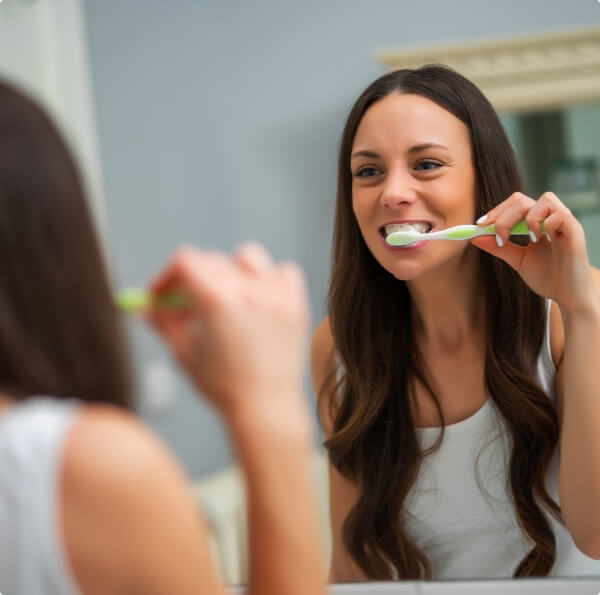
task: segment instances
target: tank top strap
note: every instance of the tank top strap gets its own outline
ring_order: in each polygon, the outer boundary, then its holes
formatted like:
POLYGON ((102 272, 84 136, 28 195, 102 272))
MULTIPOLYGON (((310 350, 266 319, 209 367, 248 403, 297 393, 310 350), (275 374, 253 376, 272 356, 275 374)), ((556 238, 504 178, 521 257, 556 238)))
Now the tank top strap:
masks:
POLYGON ((550 327, 550 316, 552 304, 552 300, 546 298, 546 316, 545 333, 537 362, 537 375, 539 383, 546 393, 555 401, 555 380, 557 371, 552 358, 551 348, 550 327))

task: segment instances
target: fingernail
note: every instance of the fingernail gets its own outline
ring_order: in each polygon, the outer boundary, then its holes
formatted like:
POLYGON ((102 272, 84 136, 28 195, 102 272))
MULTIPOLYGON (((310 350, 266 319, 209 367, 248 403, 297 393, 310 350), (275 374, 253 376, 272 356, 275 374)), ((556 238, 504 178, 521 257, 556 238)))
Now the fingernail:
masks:
POLYGON ((476 224, 480 224, 486 221, 488 217, 488 215, 486 214, 477 219, 476 224))
POLYGON ((498 247, 503 247, 504 243, 501 237, 497 234, 496 235, 496 240, 498 247))
POLYGON ((548 242, 551 242, 552 241, 549 233, 546 233, 546 237, 548 242))
POLYGON ((537 238, 536 234, 532 231, 530 229, 529 234, 530 237, 532 242, 535 243, 537 242, 537 238))

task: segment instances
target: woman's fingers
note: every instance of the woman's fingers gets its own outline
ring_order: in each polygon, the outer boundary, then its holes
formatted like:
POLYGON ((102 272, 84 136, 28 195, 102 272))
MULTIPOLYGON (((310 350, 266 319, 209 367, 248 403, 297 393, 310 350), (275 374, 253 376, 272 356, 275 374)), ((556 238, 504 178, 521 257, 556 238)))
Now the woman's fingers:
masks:
POLYGON ((529 228, 531 241, 535 243, 545 236, 550 242, 565 232, 574 234, 580 231, 580 224, 570 211, 553 192, 545 192, 537 201, 518 191, 477 221, 479 225, 486 225, 495 224, 496 232, 496 240, 499 247, 506 246, 509 241, 511 227, 523 219, 529 228), (542 221, 545 226, 542 230, 542 221))
POLYGON ((495 223, 497 245, 502 248, 509 243, 510 233, 510 229, 518 222, 526 218, 528 214, 536 203, 532 198, 520 192, 515 192, 508 199, 490 211, 484 221, 479 220, 481 224, 489 225, 495 223))
POLYGON ((512 208, 514 205, 518 205, 524 203, 529 203, 529 201, 536 202, 528 196, 521 192, 516 192, 512 194, 505 200, 486 213, 476 221, 478 225, 488 225, 495 222, 502 213, 508 209, 512 208))
POLYGON ((249 242, 240 246, 236 252, 235 257, 236 263, 244 270, 251 273, 259 274, 273 271, 275 265, 271 257, 265 248, 260 244, 256 242, 249 242))
POLYGON ((530 213, 527 219, 528 225, 535 226, 537 221, 536 232, 541 235, 541 225, 539 222, 544 221, 544 228, 549 241, 555 240, 564 233, 573 236, 582 231, 581 226, 570 210, 566 207, 554 193, 550 192, 545 192, 535 204, 530 213))
POLYGON ((227 263, 227 256, 218 252, 203 252, 192 246, 185 246, 178 250, 167 265, 156 277, 151 286, 153 293, 159 294, 179 288, 183 288, 202 298, 203 289, 205 289, 207 280, 210 280, 212 274, 216 272, 227 263))
POLYGON ((490 211, 484 224, 494 224, 500 240, 496 246, 492 237, 481 237, 471 241, 474 245, 505 261, 513 267, 532 290, 542 296, 554 299, 560 306, 571 307, 582 300, 582 287, 585 294, 589 285, 589 264, 584 231, 581 224, 554 193, 546 192, 536 201, 520 193, 515 193, 505 201, 490 211), (517 246, 509 241, 510 227, 524 219, 530 231, 531 242, 527 247, 517 246), (551 244, 539 240, 545 237, 551 244), (542 234, 542 221, 544 229, 542 234))
POLYGON ((530 236, 533 242, 537 242, 544 237, 550 242, 552 238, 546 231, 546 220, 549 214, 554 210, 564 208, 557 196, 552 193, 545 193, 535 202, 525 217, 525 220, 530 231, 530 236), (541 227, 544 222, 544 228, 541 227))
POLYGON ((220 294, 231 284, 230 273, 232 264, 224 254, 217 252, 202 252, 194 247, 186 246, 178 250, 163 270, 157 276, 151 286, 151 290, 157 298, 171 294, 180 294, 184 296, 184 305, 171 307, 159 306, 149 309, 146 313, 146 319, 157 332, 159 332, 177 355, 181 356, 185 351, 192 335, 196 336, 198 327, 203 325, 203 320, 219 307, 222 300, 220 294))

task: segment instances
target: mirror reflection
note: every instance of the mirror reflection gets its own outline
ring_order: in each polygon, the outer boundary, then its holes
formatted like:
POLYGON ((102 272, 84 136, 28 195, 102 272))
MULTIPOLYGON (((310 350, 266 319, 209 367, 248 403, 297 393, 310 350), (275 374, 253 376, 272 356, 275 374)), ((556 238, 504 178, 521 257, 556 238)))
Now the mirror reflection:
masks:
POLYGON ((329 456, 333 542, 332 575, 336 581, 406 578, 455 579, 599 572, 590 527, 595 504, 573 486, 591 489, 589 470, 597 467, 594 431, 586 447, 581 428, 595 410, 593 374, 580 375, 581 367, 592 369, 600 339, 599 326, 582 311, 597 311, 600 273, 589 264, 583 228, 554 192, 533 198, 522 191, 516 159, 495 111, 475 86, 456 72, 437 65, 394 71, 370 85, 353 106, 342 135, 339 184, 334 229, 333 265, 329 297, 329 316, 315 332, 312 361, 329 456), (495 237, 480 237, 471 241, 437 242, 426 234, 476 220, 483 228, 495 224, 495 237), (400 228, 421 231, 421 238, 399 248, 386 240, 400 228), (529 229, 528 243, 511 244, 510 229, 524 219, 529 229), (590 409, 583 413, 583 402, 568 396, 587 393, 590 409), (590 465, 581 466, 584 451, 590 465))
POLYGON ((502 113, 501 118, 519 159, 524 179, 524 186, 527 192, 538 197, 548 188, 554 188, 568 208, 572 209, 581 218, 591 215, 600 209, 600 185, 598 179, 598 167, 600 152, 597 142, 600 118, 600 105, 595 102, 581 105, 572 105, 552 110, 547 110, 530 113, 502 113))

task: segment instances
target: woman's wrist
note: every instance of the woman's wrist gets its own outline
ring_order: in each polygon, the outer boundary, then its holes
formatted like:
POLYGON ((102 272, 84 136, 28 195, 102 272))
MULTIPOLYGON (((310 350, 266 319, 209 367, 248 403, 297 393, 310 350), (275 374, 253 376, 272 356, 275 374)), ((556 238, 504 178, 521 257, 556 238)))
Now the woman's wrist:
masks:
POLYGON ((589 292, 578 301, 567 304, 558 303, 565 328, 565 332, 574 325, 600 322, 600 295, 594 286, 589 292))
POLYGON ((280 443, 305 445, 312 444, 313 436, 313 428, 304 393, 298 390, 272 395, 263 394, 256 398, 249 395, 245 399, 238 401, 232 406, 224 414, 231 436, 240 457, 246 456, 248 452, 262 445, 270 445, 274 448, 280 443))

